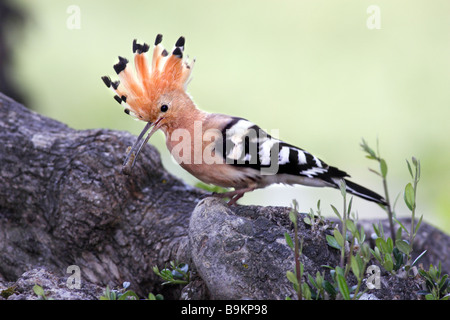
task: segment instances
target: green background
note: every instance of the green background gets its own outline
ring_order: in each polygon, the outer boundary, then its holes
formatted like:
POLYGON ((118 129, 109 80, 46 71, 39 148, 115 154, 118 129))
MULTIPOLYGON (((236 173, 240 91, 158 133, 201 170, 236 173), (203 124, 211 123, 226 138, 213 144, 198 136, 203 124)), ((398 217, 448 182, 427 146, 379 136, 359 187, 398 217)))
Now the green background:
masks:
MULTIPOLYGON (((328 163, 348 172, 354 181, 382 193, 381 179, 366 169, 376 164, 364 157, 359 144, 363 136, 373 148, 378 137, 382 155, 388 163, 388 179, 391 199, 401 194, 396 209, 398 215, 409 214, 402 198, 403 188, 410 180, 405 160, 415 155, 422 163, 422 176, 418 191, 418 215, 423 214, 425 220, 450 232, 450 130, 449 126, 450 108, 450 1, 367 1, 363 0, 333 1, 212 1, 75 1, 23 0, 14 2, 30 16, 22 34, 13 29, 8 31, 10 41, 16 41, 14 54, 15 80, 28 95, 29 105, 38 112, 63 122, 76 129, 103 128, 129 131, 137 135, 145 125, 124 114, 100 79, 104 74, 116 78, 112 67, 119 55, 132 58, 131 43, 136 37, 139 42, 153 43, 156 33, 164 34, 163 45, 170 50, 180 35, 186 36, 185 53, 197 60, 188 90, 200 109, 244 117, 256 123, 269 132, 277 129, 279 138, 309 151, 328 163), (366 21, 372 17, 366 8, 376 4, 380 10, 381 29, 369 29, 366 21), (70 5, 75 5, 80 11, 80 29, 67 28, 74 17, 70 5)), ((342 208, 339 190, 299 187, 275 186, 247 194, 239 203, 289 206, 293 198, 298 200, 301 211, 308 211, 321 198, 323 215, 333 214, 329 204, 342 208)), ((198 181, 173 163, 165 147, 163 133, 158 133, 150 141, 160 152, 168 170, 191 185, 198 181)), ((355 198, 354 209, 361 217, 385 217, 384 213, 377 205, 355 198)))

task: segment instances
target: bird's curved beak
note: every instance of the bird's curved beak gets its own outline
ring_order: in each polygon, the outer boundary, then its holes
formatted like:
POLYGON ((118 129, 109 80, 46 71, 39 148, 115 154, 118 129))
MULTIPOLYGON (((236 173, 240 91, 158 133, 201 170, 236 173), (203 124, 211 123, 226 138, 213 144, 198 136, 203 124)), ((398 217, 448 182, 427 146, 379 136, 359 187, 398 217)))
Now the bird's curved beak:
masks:
POLYGON ((128 147, 127 152, 128 152, 122 167, 122 173, 129 175, 131 174, 131 171, 134 166, 136 159, 143 147, 148 141, 153 134, 161 127, 163 118, 165 117, 160 117, 154 123, 148 122, 138 137, 137 141, 135 143, 132 147, 128 147), (146 133, 150 128, 152 128, 147 136, 144 141, 143 138, 146 133))

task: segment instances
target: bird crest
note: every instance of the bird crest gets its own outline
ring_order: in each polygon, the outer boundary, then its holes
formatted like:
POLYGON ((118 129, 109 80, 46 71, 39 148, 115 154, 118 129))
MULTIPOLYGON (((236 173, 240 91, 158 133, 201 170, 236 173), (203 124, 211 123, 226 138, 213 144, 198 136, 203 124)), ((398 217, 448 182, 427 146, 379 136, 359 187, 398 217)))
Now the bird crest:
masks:
POLYGON ((106 86, 114 92, 114 99, 124 107, 124 112, 138 119, 149 122, 151 121, 152 108, 160 96, 167 92, 174 91, 185 91, 190 80, 190 77, 195 60, 190 61, 183 58, 185 38, 181 36, 177 41, 173 49, 170 53, 162 46, 162 35, 158 34, 154 44, 152 61, 150 65, 147 55, 150 47, 147 43, 139 44, 135 38, 132 48, 134 55, 134 62, 135 72, 129 65, 129 61, 125 58, 119 56, 119 62, 113 66, 120 80, 113 82, 109 76, 101 77, 106 86))

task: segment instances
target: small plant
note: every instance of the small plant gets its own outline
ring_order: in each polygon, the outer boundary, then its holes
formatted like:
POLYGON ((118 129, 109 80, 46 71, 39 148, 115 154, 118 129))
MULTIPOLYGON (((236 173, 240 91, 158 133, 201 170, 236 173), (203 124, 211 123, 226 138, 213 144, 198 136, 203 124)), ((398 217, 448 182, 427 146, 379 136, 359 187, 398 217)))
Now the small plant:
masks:
POLYGON ((303 241, 299 242, 298 235, 298 226, 297 222, 298 212, 298 204, 296 200, 293 200, 293 207, 289 214, 289 220, 293 223, 294 227, 294 243, 288 233, 285 233, 285 237, 286 241, 290 248, 294 251, 295 267, 295 272, 287 271, 286 275, 288 279, 293 285, 294 289, 297 293, 298 300, 302 300, 304 295, 306 299, 310 298, 309 286, 302 284, 304 266, 300 259, 303 245, 303 241))
POLYGON ((379 163, 380 171, 369 170, 382 177, 386 200, 387 204, 384 208, 388 214, 391 236, 386 238, 381 224, 373 225, 375 232, 377 236, 375 248, 371 251, 374 256, 387 271, 391 273, 395 273, 403 267, 406 272, 406 276, 417 261, 426 251, 422 252, 413 262, 412 257, 414 239, 422 221, 423 216, 420 217, 419 221, 415 224, 417 186, 420 179, 420 161, 413 157, 412 160, 412 166, 407 159, 408 170, 414 182, 406 184, 404 191, 404 202, 411 212, 411 227, 409 231, 395 216, 390 204, 386 178, 387 174, 387 165, 385 160, 380 157, 379 147, 377 142, 377 152, 372 150, 363 138, 361 145, 363 149, 367 154, 367 158, 376 160, 379 163), (402 239, 402 230, 406 232, 408 239, 402 239), (400 226, 395 233, 394 221, 400 226))
MULTIPOLYGON (((321 212, 320 204, 320 200, 318 200, 317 204, 317 208, 316 212, 311 208, 307 215, 303 218, 303 222, 308 225, 310 225, 313 232, 315 232, 320 224, 324 224, 324 220, 322 215, 321 212)), ((325 227, 327 227, 326 224, 325 227)))
POLYGON ((168 268, 166 267, 160 271, 158 267, 156 266, 153 267, 153 271, 166 282, 163 283, 163 285, 168 284, 188 284, 190 280, 190 273, 188 264, 183 263, 179 264, 174 261, 170 261, 170 267, 168 268))
POLYGON ((325 274, 318 271, 316 272, 316 276, 315 278, 309 274, 306 276, 308 276, 308 280, 311 286, 311 298, 317 300, 322 299, 322 300, 326 299, 330 295, 334 296, 336 292, 335 291, 334 289, 326 279, 325 281, 325 274))
POLYGON ((130 282, 124 282, 121 289, 110 289, 108 285, 105 290, 103 295, 100 298, 100 300, 139 300, 138 296, 135 292, 131 290, 126 289, 130 286, 130 282))
POLYGON ((388 167, 385 159, 381 158, 379 149, 378 138, 377 141, 377 152, 374 151, 367 143, 363 138, 360 145, 367 154, 366 158, 374 160, 378 162, 379 167, 379 171, 373 169, 369 169, 369 170, 382 178, 383 186, 384 190, 385 198, 387 205, 385 206, 379 205, 386 211, 388 215, 391 237, 395 243, 396 237, 393 220, 394 218, 394 212, 392 211, 388 189, 387 178, 388 167))
POLYGON ((34 292, 40 299, 45 300, 53 300, 53 298, 49 297, 46 296, 44 291, 42 287, 36 284, 33 286, 33 290, 34 292))
POLYGON ((331 206, 334 212, 340 220, 342 229, 340 232, 338 228, 335 228, 333 232, 333 236, 329 235, 325 236, 329 245, 341 251, 341 258, 340 263, 341 269, 344 265, 345 259, 345 245, 347 238, 347 224, 351 210, 353 197, 351 198, 347 206, 346 191, 346 184, 344 180, 341 180, 340 188, 343 199, 343 214, 341 215, 337 209, 332 205, 331 206))
POLYGON ((419 294, 425 295, 426 300, 449 300, 450 296, 450 282, 448 276, 448 274, 442 275, 441 264, 440 261, 437 268, 432 265, 430 265, 428 272, 420 268, 419 273, 424 279, 425 281, 426 290, 420 291, 419 294))
POLYGON ((363 227, 358 230, 355 215, 351 219, 352 197, 347 205, 346 196, 346 188, 345 181, 342 181, 340 187, 343 200, 343 210, 342 214, 333 206, 331 206, 341 223, 341 232, 337 228, 333 230, 333 235, 327 235, 326 238, 329 245, 341 251, 340 265, 334 268, 326 266, 331 269, 331 273, 337 293, 340 293, 343 299, 347 300, 354 299, 358 299, 361 295, 360 291, 364 278, 366 267, 371 257, 369 246, 365 242, 365 233, 363 227), (357 284, 352 286, 348 286, 349 273, 351 270, 356 279, 357 284))
MULTIPOLYGON (((396 242, 397 247, 406 255, 408 260, 405 270, 408 272, 417 260, 417 258, 413 263, 412 260, 413 244, 419 228, 422 221, 423 216, 422 214, 416 225, 415 217, 416 211, 416 202, 417 186, 420 179, 420 174, 421 170, 420 165, 420 161, 413 157, 412 162, 414 169, 413 170, 409 161, 405 161, 407 162, 409 172, 413 181, 412 183, 408 183, 405 187, 404 194, 404 201, 408 208, 411 212, 411 226, 409 231, 400 221, 396 220, 396 221, 406 233, 408 236, 408 241, 399 239, 396 242)), ((423 252, 419 257, 423 255, 423 252)))
MULTIPOLYGON (((289 218, 294 225, 294 240, 285 232, 286 243, 294 250, 295 260, 295 272, 289 271, 285 274, 297 293, 298 299, 341 299, 350 300, 359 299, 368 288, 362 289, 367 266, 373 256, 388 273, 399 275, 401 270, 406 278, 411 269, 426 252, 426 250, 412 260, 413 244, 422 220, 422 215, 416 223, 416 202, 417 186, 420 179, 420 162, 413 156, 411 163, 407 160, 407 165, 412 181, 405 186, 403 197, 405 204, 411 212, 411 225, 409 230, 395 217, 395 212, 391 209, 387 186, 387 165, 385 160, 381 158, 377 141, 377 153, 363 139, 361 146, 367 154, 367 158, 378 161, 380 171, 368 169, 382 178, 387 205, 380 205, 388 214, 390 232, 391 236, 387 237, 380 222, 372 225, 376 235, 375 244, 373 250, 365 241, 365 233, 363 227, 357 229, 357 216, 351 212, 353 198, 347 203, 345 180, 341 181, 340 188, 343 199, 343 210, 341 214, 336 207, 330 205, 340 222, 340 227, 335 227, 331 234, 326 234, 326 240, 329 246, 340 251, 340 261, 338 266, 321 266, 330 269, 330 277, 326 280, 325 273, 317 271, 315 277, 309 274, 304 274, 304 267, 300 260, 302 252, 303 240, 299 241, 297 224, 298 206, 297 201, 293 201, 294 205, 289 214, 289 218), (403 231, 408 236, 404 240, 403 231), (394 223, 398 224, 396 232, 394 223)), ((442 275, 440 262, 438 268, 430 266, 429 271, 419 270, 419 274, 425 281, 426 290, 419 292, 429 300, 448 300, 450 296, 450 282, 447 275, 442 275)), ((322 223, 327 226, 320 215, 320 200, 317 205, 317 215, 311 210, 303 219, 304 223, 311 226, 312 231, 316 230, 318 225, 322 223)), ((394 203, 394 208, 398 198, 398 196, 394 203)))
POLYGON ((155 295, 153 293, 149 293, 147 301, 148 300, 164 300, 164 299, 163 295, 159 294, 155 295))
MULTIPOLYGON (((183 263, 179 264, 171 260, 169 268, 165 268, 161 270, 156 266, 152 268, 156 275, 160 277, 165 281, 162 285, 169 284, 188 284, 190 280, 190 275, 189 266, 183 263)), ((100 298, 100 300, 139 300, 138 295, 133 291, 128 289, 130 282, 124 282, 121 289, 111 289, 108 285, 106 288, 103 295, 100 298)), ((161 294, 157 294, 149 293, 146 300, 164 300, 164 298, 161 294)))
MULTIPOLYGON (((303 239, 299 239, 298 232, 298 203, 293 199, 293 207, 289 214, 289 218, 294 226, 294 242, 287 232, 285 234, 286 244, 294 251, 295 267, 294 272, 290 271, 286 271, 286 277, 292 284, 295 291, 296 291, 298 300, 309 300, 314 299, 316 300, 335 299, 340 292, 344 298, 350 298, 350 290, 344 277, 344 272, 341 272, 342 268, 336 266, 336 269, 326 266, 331 269, 331 275, 334 281, 332 282, 325 279, 325 272, 321 273, 317 270, 315 277, 309 274, 304 274, 304 266, 300 259, 302 254, 303 243, 303 239)), ((338 237, 339 231, 334 230, 335 237, 331 236, 337 249, 341 249, 340 242, 344 247, 344 241, 342 235, 338 237)), ((308 222, 315 221, 311 210, 309 214, 304 218, 309 218, 308 222)), ((318 210, 320 210, 320 201, 318 204, 318 210)), ((331 241, 329 237, 326 241, 331 241)))

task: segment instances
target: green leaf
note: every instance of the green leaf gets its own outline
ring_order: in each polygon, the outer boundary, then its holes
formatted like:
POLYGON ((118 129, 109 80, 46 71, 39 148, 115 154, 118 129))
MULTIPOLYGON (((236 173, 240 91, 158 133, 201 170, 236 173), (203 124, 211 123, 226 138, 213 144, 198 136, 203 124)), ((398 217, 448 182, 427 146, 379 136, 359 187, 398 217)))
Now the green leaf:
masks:
POLYGON ((329 235, 326 235, 326 238, 328 245, 339 250, 341 249, 341 247, 333 236, 329 235))
POLYGON ((447 279, 449 275, 447 274, 445 274, 441 279, 439 282, 438 286, 440 290, 446 289, 444 288, 446 287, 443 287, 448 285, 447 279))
POLYGON ((368 244, 367 243, 363 243, 360 250, 361 257, 363 258, 364 263, 368 263, 371 257, 371 250, 368 244))
POLYGON ((139 300, 139 298, 136 293, 130 290, 126 291, 125 293, 120 296, 118 300, 129 300, 126 298, 130 297, 134 298, 131 300, 139 300))
POLYGON ((378 225, 374 224, 371 225, 374 227, 374 230, 377 236, 383 238, 384 240, 384 230, 383 226, 379 220, 378 225))
POLYGON ((344 247, 345 243, 344 237, 343 236, 338 229, 334 229, 333 233, 334 235, 334 237, 341 248, 344 247))
POLYGON ((396 242, 396 246, 399 250, 407 255, 409 255, 409 254, 411 250, 410 246, 406 241, 399 239, 397 239, 396 242))
POLYGON ((311 300, 311 291, 307 283, 302 283, 301 289, 302 291, 302 293, 304 300, 311 300))
POLYGON ((411 183, 408 183, 405 188, 404 195, 404 200, 409 209, 412 211, 415 205, 414 193, 414 189, 411 183))
POLYGON ((173 278, 172 271, 167 268, 165 268, 160 271, 160 273, 161 277, 165 280, 172 280, 173 278))
POLYGON ((331 206, 334 212, 341 221, 342 221, 341 215, 340 214, 338 210, 332 205, 331 206))
POLYGON ((312 225, 311 219, 308 217, 304 217, 303 219, 304 223, 308 225, 312 225))
POLYGON ((293 250, 294 250, 294 244, 290 236, 286 231, 285 233, 285 239, 288 246, 293 250))
POLYGON ((342 295, 345 300, 350 300, 350 294, 348 286, 345 279, 341 274, 337 274, 337 281, 339 289, 342 295))
POLYGON ((340 183, 340 187, 341 195, 344 197, 346 197, 346 184, 344 179, 341 179, 340 183))
POLYGON ((360 273, 361 271, 359 267, 359 264, 355 256, 351 256, 351 265, 352 271, 358 280, 360 279, 360 273))
POLYGON ((388 253, 386 253, 384 258, 384 262, 383 265, 385 269, 389 272, 391 272, 393 269, 393 262, 390 254, 388 253))
POLYGON ((158 275, 159 275, 159 269, 156 265, 152 267, 153 272, 158 275))
POLYGON ((351 197, 348 205, 347 216, 347 217, 350 216, 351 211, 352 207, 353 197, 351 197))
POLYGON ((416 168, 416 178, 414 178, 418 181, 416 182, 420 181, 421 171, 420 161, 418 160, 417 159, 416 168))
POLYGON ((368 153, 370 156, 371 157, 375 159, 377 158, 375 152, 368 146, 367 142, 363 139, 362 138, 362 143, 360 145, 366 153, 368 153))
POLYGON ((412 178, 414 179, 414 177, 411 166, 408 160, 406 160, 409 172, 412 178))
POLYGON ((316 277, 315 281, 318 287, 318 289, 322 288, 323 283, 324 279, 324 278, 320 272, 318 271, 317 270, 316 277))
POLYGON ((376 246, 377 247, 378 247, 383 254, 387 253, 388 251, 389 253, 387 244, 383 238, 378 238, 375 240, 376 246))
POLYGON ((33 290, 36 295, 42 297, 45 295, 44 292, 43 288, 40 286, 36 284, 33 286, 33 290))
POLYGON ((417 234, 419 228, 422 222, 423 215, 420 216, 422 217, 420 217, 418 222, 415 228, 414 233, 415 234, 417 234))
MULTIPOLYGON (((398 219, 394 217, 395 218, 393 218, 396 223, 400 225, 400 226, 407 234, 409 237, 409 231, 398 219)), ((400 238, 399 236, 398 238, 400 238)))
POLYGON ((351 220, 346 220, 346 225, 348 230, 354 235, 356 234, 357 230, 357 229, 353 221, 351 220))
POLYGON ((338 266, 336 266, 334 270, 336 274, 340 274, 341 276, 345 278, 345 269, 338 266))
POLYGON ((379 261, 381 262, 382 261, 380 252, 378 248, 379 247, 375 247, 375 249, 374 250, 370 249, 370 251, 375 258, 379 261))
POLYGON ((194 185, 197 187, 210 192, 219 193, 224 193, 228 191, 230 191, 226 188, 225 188, 213 185, 209 185, 202 182, 199 182, 194 185))
POLYGON ((318 289, 320 289, 320 288, 313 277, 308 273, 308 275, 307 273, 308 279, 312 285, 318 289))
POLYGON ((323 286, 325 290, 330 296, 334 297, 336 294, 337 293, 335 288, 329 281, 325 280, 323 286))
POLYGON ((431 265, 430 266, 428 273, 432 280, 434 281, 436 279, 437 269, 431 265))
POLYGON ((393 242, 393 240, 389 237, 386 242, 387 246, 387 249, 389 249, 385 252, 392 253, 394 247, 393 242))
POLYGON ((380 159, 380 169, 382 177, 385 178, 387 175, 388 168, 387 167, 386 161, 384 159, 380 159))
POLYGON ((291 210, 289 213, 289 218, 294 225, 298 224, 297 223, 297 216, 294 210, 291 210))
POLYGON ((359 238, 358 240, 360 244, 363 243, 364 243, 366 235, 365 234, 363 226, 361 226, 359 233, 359 238))
POLYGON ((396 246, 393 250, 394 264, 394 270, 399 270, 399 269, 403 264, 405 254, 400 251, 396 246))
POLYGON ((396 232, 396 239, 401 239, 402 237, 402 228, 401 226, 399 227, 398 228, 396 232))
POLYGON ((294 273, 290 271, 288 271, 287 270, 286 275, 289 281, 295 285, 299 286, 298 285, 298 280, 294 273))
POLYGON ((377 237, 380 237, 380 232, 377 225, 373 223, 372 226, 377 237))

